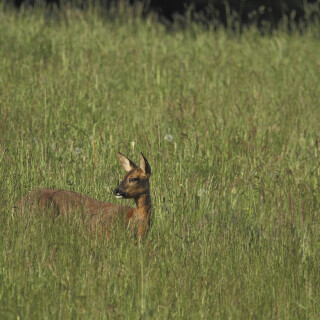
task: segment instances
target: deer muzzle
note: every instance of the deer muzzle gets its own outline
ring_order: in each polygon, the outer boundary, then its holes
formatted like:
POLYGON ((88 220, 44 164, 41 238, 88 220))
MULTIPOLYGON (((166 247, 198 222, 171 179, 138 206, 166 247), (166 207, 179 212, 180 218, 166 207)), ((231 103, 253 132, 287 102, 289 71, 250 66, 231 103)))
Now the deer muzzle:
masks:
POLYGON ((113 192, 117 199, 118 198, 127 198, 128 196, 128 194, 120 189, 118 186, 113 192))

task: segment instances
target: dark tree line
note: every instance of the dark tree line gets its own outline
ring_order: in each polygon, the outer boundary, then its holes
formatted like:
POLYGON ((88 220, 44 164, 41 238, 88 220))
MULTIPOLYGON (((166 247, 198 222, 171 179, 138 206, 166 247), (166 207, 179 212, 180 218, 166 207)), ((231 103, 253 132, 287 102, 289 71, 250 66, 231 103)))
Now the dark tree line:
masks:
MULTIPOLYGON (((320 5, 320 0, 149 0, 145 6, 145 12, 154 11, 158 13, 161 18, 171 21, 178 15, 184 15, 187 11, 191 12, 191 16, 195 19, 201 17, 201 19, 219 19, 222 23, 227 23, 228 17, 232 17, 241 23, 246 23, 252 21, 268 21, 275 24, 282 17, 286 15, 297 21, 305 18, 309 13, 306 9, 307 5, 314 4, 320 5)), ((98 5, 106 9, 115 4, 118 0, 6 0, 12 3, 18 8, 22 5, 33 6, 41 1, 47 5, 59 8, 67 3, 84 9, 89 3, 98 5)), ((132 5, 140 0, 128 0, 132 5)))

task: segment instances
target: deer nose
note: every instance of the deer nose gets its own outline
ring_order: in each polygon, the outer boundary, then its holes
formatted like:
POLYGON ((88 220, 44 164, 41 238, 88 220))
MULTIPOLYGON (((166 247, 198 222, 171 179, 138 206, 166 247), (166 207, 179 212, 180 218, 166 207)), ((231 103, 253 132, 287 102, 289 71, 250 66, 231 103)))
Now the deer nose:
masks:
POLYGON ((113 192, 116 197, 118 198, 122 198, 126 196, 126 193, 122 191, 118 186, 113 192))

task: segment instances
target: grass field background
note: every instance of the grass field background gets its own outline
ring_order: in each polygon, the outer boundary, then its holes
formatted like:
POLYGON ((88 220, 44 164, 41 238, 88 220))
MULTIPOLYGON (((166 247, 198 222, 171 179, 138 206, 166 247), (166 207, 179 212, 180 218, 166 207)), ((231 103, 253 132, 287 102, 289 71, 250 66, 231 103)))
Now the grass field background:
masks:
POLYGON ((41 10, 15 12, 1 7, 0 16, 0 313, 0 319, 320 319, 320 309, 320 35, 317 21, 303 28, 282 23, 278 29, 262 35, 255 26, 245 28, 242 33, 222 28, 204 27, 189 21, 183 29, 174 24, 169 30, 153 16, 142 19, 124 6, 119 6, 116 18, 111 19, 98 10, 79 11, 70 9, 51 15, 41 10), (118 150, 137 163, 142 150, 152 167, 151 190, 153 205, 153 225, 146 242, 137 246, 127 231, 117 231, 111 239, 89 234, 78 217, 53 221, 37 211, 22 216, 12 211, 15 202, 31 189, 41 187, 68 189, 110 202, 128 204, 125 200, 116 200, 112 193, 124 173, 116 156, 118 150))

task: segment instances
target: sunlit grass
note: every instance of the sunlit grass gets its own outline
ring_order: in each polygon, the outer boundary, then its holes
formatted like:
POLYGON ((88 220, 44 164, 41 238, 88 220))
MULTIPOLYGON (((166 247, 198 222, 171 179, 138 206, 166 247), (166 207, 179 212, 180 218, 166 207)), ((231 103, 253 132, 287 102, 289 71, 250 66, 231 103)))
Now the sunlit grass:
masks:
POLYGON ((46 15, 41 11, 17 13, 2 9, 0 16, 0 173, 1 182, 0 283, 0 318, 11 319, 75 319, 198 319, 317 319, 320 314, 319 206, 320 80, 320 41, 316 23, 303 30, 279 30, 263 36, 252 26, 239 35, 220 28, 214 31, 192 23, 183 30, 175 28, 170 32, 153 17, 142 20, 124 9, 119 19, 102 18, 102 12, 65 10, 63 14, 46 15), (113 198, 112 190, 124 174, 116 156, 118 150, 136 162, 142 150, 152 166, 153 227, 144 245, 135 245, 128 234, 115 231, 115 237, 108 239, 89 234, 79 218, 53 221, 39 212, 31 212, 24 217, 12 213, 13 203, 35 186, 73 190, 109 202, 128 204, 113 198))

